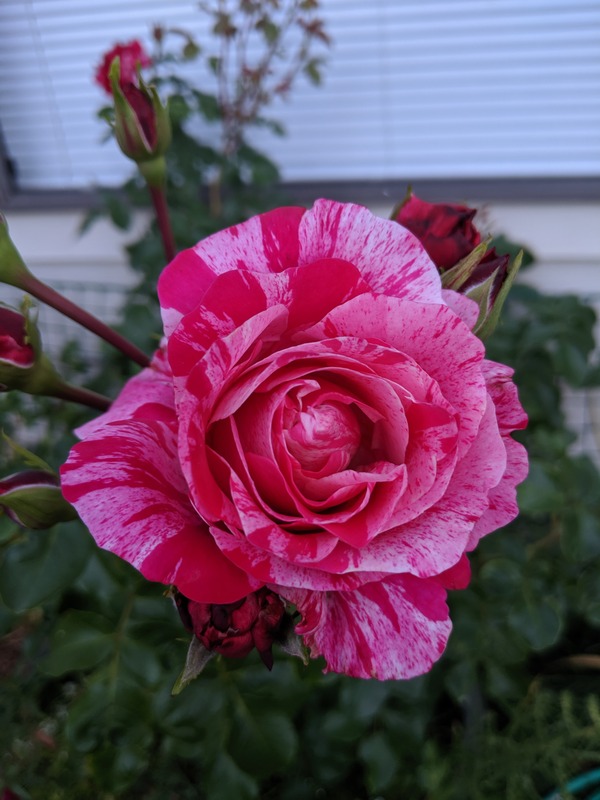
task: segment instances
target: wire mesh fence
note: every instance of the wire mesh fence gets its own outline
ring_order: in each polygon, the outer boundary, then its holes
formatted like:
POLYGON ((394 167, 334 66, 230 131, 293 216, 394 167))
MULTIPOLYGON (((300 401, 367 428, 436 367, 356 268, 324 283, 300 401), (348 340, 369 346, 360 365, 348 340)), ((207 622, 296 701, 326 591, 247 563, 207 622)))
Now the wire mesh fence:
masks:
MULTIPOLYGON (((77 341, 81 354, 93 361, 99 359, 100 345, 97 336, 60 313, 42 303, 35 302, 35 307, 45 353, 52 359, 58 359, 64 347, 69 341, 77 341)), ((59 292, 106 323, 112 324, 118 321, 124 298, 124 287, 120 284, 68 280, 70 281, 53 281, 52 286, 59 292)), ((3 286, 1 300, 17 308, 24 298, 24 293, 14 287, 3 286)))
MULTIPOLYGON (((563 392, 565 414, 570 428, 578 436, 572 447, 573 453, 587 453, 600 467, 600 387, 576 389, 565 387, 563 392)), ((71 341, 76 341, 80 353, 93 367, 100 357, 100 343, 96 336, 49 307, 39 303, 38 314, 38 324, 41 332, 45 352, 53 359, 59 359, 66 344, 71 341)), ((53 282, 53 287, 108 324, 118 321, 124 298, 125 288, 120 284, 70 280, 53 282)), ((15 306, 23 299, 23 293, 12 287, 4 286, 2 300, 15 306)), ((600 319, 600 293, 587 294, 583 299, 595 308, 600 319)), ((600 347, 597 355, 600 359, 600 347)))

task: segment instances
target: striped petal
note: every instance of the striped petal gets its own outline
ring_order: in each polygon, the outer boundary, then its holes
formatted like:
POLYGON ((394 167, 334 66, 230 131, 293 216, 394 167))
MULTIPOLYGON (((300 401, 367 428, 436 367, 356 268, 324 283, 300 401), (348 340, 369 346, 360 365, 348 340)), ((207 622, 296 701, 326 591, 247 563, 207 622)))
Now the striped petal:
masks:
POLYGON ((261 585, 231 563, 215 545, 208 529, 191 506, 186 485, 179 468, 176 434, 172 427, 162 422, 143 419, 109 423, 72 449, 68 460, 61 470, 61 484, 65 498, 73 504, 99 545, 113 552, 133 565, 149 580, 175 584, 187 596, 201 602, 234 602, 261 585))
POLYGON ((287 600, 295 604, 303 617, 296 629, 311 650, 311 656, 324 655, 326 662, 325 672, 339 672, 356 678, 375 678, 380 680, 407 679, 427 672, 444 651, 451 629, 445 598, 447 593, 438 580, 420 580, 411 576, 393 576, 377 582, 370 582, 352 591, 319 592, 289 591, 285 586, 276 588, 287 600))

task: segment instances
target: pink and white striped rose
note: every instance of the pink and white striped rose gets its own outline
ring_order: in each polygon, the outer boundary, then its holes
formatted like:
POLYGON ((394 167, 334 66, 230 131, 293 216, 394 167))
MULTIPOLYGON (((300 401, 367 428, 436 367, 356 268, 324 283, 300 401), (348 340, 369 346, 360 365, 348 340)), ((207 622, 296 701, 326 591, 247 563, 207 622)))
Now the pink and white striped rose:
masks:
POLYGON ((297 629, 314 656, 324 655, 328 669, 359 677, 407 678, 427 671, 443 651, 451 628, 445 590, 465 587, 470 577, 466 555, 482 537, 516 517, 515 487, 527 474, 527 455, 509 434, 527 423, 507 367, 486 360, 483 345, 471 331, 478 306, 463 296, 442 291, 438 272, 419 241, 398 223, 377 218, 364 208, 321 200, 311 210, 284 207, 209 237, 178 256, 163 272, 158 286, 166 338, 151 367, 129 381, 109 411, 79 431, 80 438, 62 471, 63 489, 100 545, 134 564, 148 579, 176 585, 185 596, 198 603, 232 603, 265 586, 296 606, 302 617, 297 629))

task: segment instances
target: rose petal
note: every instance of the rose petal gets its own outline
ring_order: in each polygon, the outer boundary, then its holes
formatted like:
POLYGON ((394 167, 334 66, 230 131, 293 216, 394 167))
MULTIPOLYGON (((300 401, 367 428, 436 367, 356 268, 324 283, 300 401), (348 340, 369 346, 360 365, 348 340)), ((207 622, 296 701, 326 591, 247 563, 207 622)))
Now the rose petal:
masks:
POLYGON ((135 418, 162 421, 168 424, 174 423, 174 397, 171 373, 164 350, 159 350, 153 357, 150 367, 143 370, 127 382, 107 412, 78 428, 75 432, 80 439, 86 439, 111 422, 135 418))
POLYGON ((416 237, 396 222, 376 217, 364 207, 351 204, 342 204, 327 200, 317 200, 312 208, 303 216, 299 226, 300 251, 299 262, 305 264, 325 258, 342 259, 355 265, 372 291, 419 302, 442 303, 441 284, 437 269, 416 237))
POLYGON ((149 580, 175 584, 190 598, 205 602, 225 603, 237 600, 260 585, 234 566, 215 546, 207 528, 190 504, 186 485, 178 466, 176 433, 164 423, 144 419, 109 423, 72 449, 68 460, 61 470, 61 483, 64 495, 75 507, 99 545, 113 552, 133 565, 149 580))
POLYGON ((211 533, 220 550, 237 566, 259 582, 284 585, 290 587, 320 591, 351 590, 368 582, 385 578, 385 572, 366 572, 341 575, 329 574, 299 563, 288 562, 270 552, 258 548, 241 537, 237 537, 218 528, 211 528, 211 533))
POLYGON ((477 522, 471 534, 467 547, 468 551, 472 551, 483 536, 495 531, 511 522, 519 514, 516 486, 526 479, 528 472, 528 461, 527 452, 523 446, 507 436, 504 440, 507 456, 507 468, 499 484, 490 490, 488 498, 489 507, 477 522))
POLYGON ((362 570, 390 573, 409 573, 422 578, 438 575, 453 566, 465 551, 475 524, 488 507, 490 490, 498 485, 506 470, 506 453, 504 440, 499 433, 491 401, 481 424, 480 434, 466 456, 458 464, 444 494, 435 505, 411 521, 379 536, 362 548, 352 548, 340 542, 334 552, 319 564, 321 569, 344 573, 362 570))
POLYGON ((475 301, 464 295, 452 290, 445 289, 442 293, 444 300, 448 306, 456 315, 460 317, 472 331, 479 317, 479 306, 475 301))
POLYGON ((199 303, 216 276, 229 271, 248 270, 252 272, 280 272, 286 269, 298 266, 298 226, 306 209, 290 207, 277 209, 252 218, 245 222, 214 234, 202 240, 192 249, 179 254, 165 269, 159 279, 158 290, 166 336, 170 335, 184 315, 193 310, 199 303))
POLYGON ((486 404, 486 390, 481 368, 484 352, 483 344, 470 332, 465 324, 446 306, 409 302, 391 297, 362 294, 335 309, 322 321, 306 333, 321 340, 347 336, 384 341, 386 345, 410 356, 439 386, 444 397, 460 415, 458 450, 459 458, 475 439, 486 404))
POLYGON ((291 591, 286 587, 276 587, 276 591, 296 605, 303 618, 296 629, 311 649, 311 656, 323 655, 327 663, 325 671, 340 672, 357 678, 407 679, 427 672, 445 649, 451 626, 445 601, 446 592, 436 580, 418 580, 410 576, 394 576, 376 583, 370 582, 353 591, 317 592, 291 591))

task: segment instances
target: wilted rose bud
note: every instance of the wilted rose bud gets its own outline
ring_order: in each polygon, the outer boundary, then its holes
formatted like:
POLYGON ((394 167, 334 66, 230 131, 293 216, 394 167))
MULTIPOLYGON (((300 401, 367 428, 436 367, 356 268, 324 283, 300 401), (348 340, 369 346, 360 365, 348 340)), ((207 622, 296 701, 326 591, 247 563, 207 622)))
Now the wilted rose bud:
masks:
MULTIPOLYGON (((139 74, 135 81, 122 81, 120 61, 117 57, 110 68, 110 77, 115 110, 114 128, 117 141, 123 153, 142 167, 147 164, 162 163, 162 157, 168 148, 171 140, 171 129, 168 111, 161 103, 155 88, 144 83, 139 74)), ((142 168, 147 181, 148 177, 142 168)))
POLYGON ((0 509, 16 523, 24 527, 34 529, 46 529, 59 522, 72 520, 78 518, 74 508, 63 498, 58 475, 41 469, 30 469, 0 479, 0 509))
POLYGON ((152 60, 138 40, 133 40, 125 43, 118 43, 105 53, 95 72, 95 80, 108 94, 112 94, 113 90, 111 84, 110 71, 112 63, 118 57, 120 61, 120 78, 123 83, 130 83, 135 82, 138 69, 152 66, 152 60))
POLYGON ((268 589, 263 588, 234 603, 224 604, 204 604, 189 600, 179 593, 174 597, 184 626, 192 632, 206 649, 228 657, 239 658, 246 657, 255 646, 266 666, 271 669, 273 663, 272 644, 277 638, 284 621, 285 607, 278 595, 268 589))

